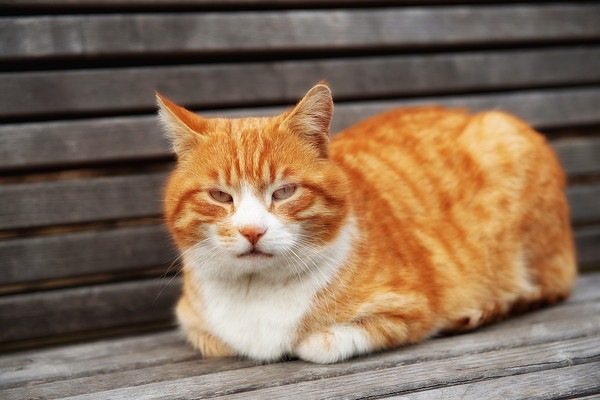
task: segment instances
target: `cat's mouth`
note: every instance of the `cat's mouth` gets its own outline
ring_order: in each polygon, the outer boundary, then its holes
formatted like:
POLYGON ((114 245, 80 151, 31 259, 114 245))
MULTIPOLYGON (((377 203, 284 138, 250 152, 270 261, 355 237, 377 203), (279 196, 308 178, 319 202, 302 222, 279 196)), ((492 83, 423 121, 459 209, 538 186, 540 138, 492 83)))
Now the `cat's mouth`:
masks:
POLYGON ((253 248, 251 250, 244 253, 238 255, 237 257, 240 258, 246 258, 265 257, 271 257, 274 255, 267 253, 265 253, 253 248))

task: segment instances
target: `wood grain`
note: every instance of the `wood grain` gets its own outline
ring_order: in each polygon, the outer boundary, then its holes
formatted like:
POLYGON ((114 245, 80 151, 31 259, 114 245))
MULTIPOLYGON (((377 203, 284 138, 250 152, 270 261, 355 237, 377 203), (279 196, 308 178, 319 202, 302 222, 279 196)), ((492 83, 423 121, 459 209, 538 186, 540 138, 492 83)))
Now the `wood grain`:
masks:
MULTIPOLYGON (((240 0, 124 0, 4 0, 0 4, 0 8, 9 10, 16 9, 20 10, 30 8, 36 9, 45 8, 66 7, 70 8, 101 9, 105 7, 129 9, 134 6, 143 11, 147 7, 165 7, 169 8, 186 7, 196 7, 201 9, 205 7, 241 7, 243 11, 248 7, 266 8, 311 7, 341 6, 356 5, 366 8, 372 5, 365 5, 363 0, 240 0)), ((376 4, 403 5, 415 5, 414 0, 378 0, 376 4)), ((444 4, 465 3, 465 0, 420 0, 418 4, 444 4)), ((470 4, 494 2, 498 0, 470 0, 470 4)))
POLYGON ((570 138, 558 140, 550 142, 552 146, 555 150, 560 160, 561 164, 569 176, 573 177, 600 172, 600 137, 581 137, 577 138, 570 138))
POLYGON ((591 269, 600 267, 600 226, 592 226, 590 227, 584 227, 578 228, 575 232, 575 241, 577 249, 577 260, 581 270, 591 269))
POLYGON ((359 10, 313 10, 286 12, 205 13, 109 15, 94 16, 88 15, 13 18, 0 20, 1 59, 8 60, 77 56, 81 57, 135 55, 193 54, 206 55, 224 53, 333 51, 338 50, 377 48, 382 49, 395 49, 433 46, 440 47, 463 45, 487 45, 526 42, 568 41, 597 39, 600 35, 600 7, 592 2, 573 5, 523 5, 471 7, 465 6, 450 7, 359 10))
MULTIPOLYGON (((3 267, 0 271, 0 285, 12 285, 80 277, 88 275, 104 275, 109 279, 111 274, 139 271, 160 266, 173 272, 177 271, 179 266, 176 262, 176 253, 169 237, 162 225, 148 225, 150 226, 118 228, 98 231, 89 231, 0 241, 0 257, 3 261, 3 267)), ((600 239, 600 227, 582 227, 575 230, 575 239, 580 270, 588 269, 600 264, 600 251, 597 244, 600 239)))
MULTIPOLYGON (((477 382, 427 390, 417 393, 411 393, 384 398, 391 400, 430 400, 434 399, 455 400, 479 400, 485 398, 501 398, 505 400, 533 399, 572 398, 576 396, 584 395, 596 391, 600 392, 599 376, 600 362, 586 364, 511 376, 477 382)), ((599 398, 596 396, 590 396, 590 398, 599 398)))
POLYGON ((162 190, 166 177, 165 172, 140 175, 131 175, 27 184, 14 184, 0 186, 0 228, 8 229, 46 226, 56 224, 65 224, 139 217, 158 216, 161 212, 162 190))
POLYGON ((574 224, 600 222, 600 183, 593 183, 591 184, 587 184, 573 185, 567 188, 567 198, 569 202, 571 210, 571 220, 574 224))
MULTIPOLYGON (((161 192, 167 176, 165 173, 151 173, 143 175, 130 175, 77 180, 24 184, 16 184, 0 186, 0 229, 7 229, 39 227, 55 224, 64 224, 141 217, 159 217, 162 210, 161 201, 162 197, 161 192)), ((597 201, 600 195, 600 184, 583 184, 567 188, 567 195, 572 211, 572 222, 577 223, 597 221, 600 217, 600 206, 597 201)))
POLYGON ((284 365, 268 365, 260 367, 216 373, 204 376, 200 385, 196 377, 191 377, 69 397, 80 400, 102 397, 114 399, 166 399, 178 396, 183 398, 218 397, 233 399, 253 397, 253 398, 326 399, 374 397, 472 381, 540 371, 584 363, 598 357, 596 336, 492 351, 482 353, 461 355, 447 359, 426 360, 407 365, 385 366, 360 372, 352 371, 355 362, 329 366, 316 366, 303 364, 295 374, 284 365), (330 377, 326 371, 346 368, 342 375, 330 377))
POLYGON ((325 80, 332 86, 336 101, 385 98, 518 88, 596 83, 600 81, 600 48, 596 46, 589 47, 444 54, 411 56, 351 58, 324 60, 284 61, 263 63, 211 64, 167 67, 113 68, 0 74, 0 117, 49 116, 53 114, 120 113, 156 108, 153 89, 181 104, 195 108, 222 108, 245 105, 294 103, 317 81, 325 80))
MULTIPOLYGON (((314 366, 315 370, 308 369, 301 363, 286 364, 287 376, 298 376, 297 381, 305 380, 315 376, 329 377, 422 361, 426 359, 443 359, 476 352, 485 352, 498 348, 515 347, 583 337, 600 333, 600 293, 596 290, 600 274, 580 277, 572 299, 561 305, 522 315, 468 334, 442 338, 425 342, 419 345, 362 359, 357 363, 326 367, 314 366)), ((195 360, 181 337, 176 334, 160 334, 154 342, 153 335, 143 335, 139 343, 131 339, 115 339, 104 342, 71 345, 64 348, 32 351, 0 356, 0 388, 18 387, 30 382, 39 384, 115 373, 158 366, 169 363, 174 364, 173 368, 165 370, 166 376, 188 376, 185 371, 189 366, 175 364, 195 360)), ((61 318, 63 331, 96 329, 103 324, 122 323, 125 314, 132 310, 123 310, 133 298, 141 307, 134 312, 163 321, 169 315, 180 282, 176 278, 160 296, 168 307, 163 303, 158 307, 152 302, 158 291, 166 283, 153 280, 137 285, 132 283, 101 286, 36 294, 34 303, 29 302, 31 295, 0 297, 0 317, 6 312, 14 319, 4 318, 1 322, 19 321, 27 338, 32 330, 36 335, 50 335, 57 332, 53 325, 59 323, 48 319, 61 318), (105 314, 97 311, 97 303, 104 304, 105 314), (51 309, 62 299, 64 304, 60 303, 56 310, 51 309), (44 316, 46 307, 51 310, 49 316, 44 316)), ((132 379, 143 379, 144 370, 128 376, 132 379)), ((130 323, 137 323, 140 316, 132 315, 130 323)), ((160 375, 150 377, 155 381, 162 380, 160 375)), ((7 338, 4 332, 4 339, 23 339, 19 336, 7 338)), ((263 378, 267 380, 271 373, 263 373, 263 378)), ((240 366, 233 363, 230 369, 236 369, 240 366)), ((69 382, 59 387, 73 386, 69 382)))
POLYGON ((0 296, 0 324, 3 328, 0 332, 0 342, 33 339, 79 332, 92 331, 148 323, 173 321, 172 309, 180 290, 179 280, 166 277, 128 282, 124 282, 24 294, 0 296))
POLYGON ((175 272, 179 265, 171 265, 176 259, 175 249, 163 225, 151 225, 149 226, 118 228, 103 230, 94 230, 65 234, 7 240, 0 241, 0 257, 2 264, 0 271, 0 285, 11 285, 33 281, 52 280, 89 275, 108 274, 162 266, 165 272, 170 265, 175 272))
MULTIPOLYGON (((83 164, 119 162, 171 157, 169 146, 161 133, 155 116, 102 118, 67 121, 0 125, 0 170, 11 170, 27 168, 42 168, 83 164), (43 140, 44 146, 38 146, 43 140)), ((365 118, 395 107, 438 104, 453 107, 465 107, 477 111, 489 109, 501 109, 514 113, 540 129, 600 123, 600 86, 587 88, 519 91, 507 93, 468 95, 438 96, 406 100, 386 100, 337 103, 332 128, 334 134, 365 118)), ((569 142, 561 147, 566 154, 562 159, 567 169, 574 164, 574 175, 598 169, 597 140, 590 143, 586 142, 578 146, 569 142)), ((205 116, 222 116, 229 117, 274 115, 283 111, 283 107, 228 109, 199 112, 205 116)))

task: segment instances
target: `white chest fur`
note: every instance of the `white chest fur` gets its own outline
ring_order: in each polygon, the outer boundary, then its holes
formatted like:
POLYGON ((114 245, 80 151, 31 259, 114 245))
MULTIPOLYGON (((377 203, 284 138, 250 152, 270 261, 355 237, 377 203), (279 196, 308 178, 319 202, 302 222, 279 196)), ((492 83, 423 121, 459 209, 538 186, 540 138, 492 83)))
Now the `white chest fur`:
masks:
POLYGON ((211 329, 214 333, 241 354, 254 358, 266 360, 275 360, 286 354, 291 354, 298 324, 309 308, 316 290, 314 283, 295 281, 282 285, 277 286, 272 283, 262 281, 250 280, 246 286, 209 282, 203 285, 203 289, 205 304, 205 313, 211 329))
MULTIPOLYGON (((285 355, 293 354, 293 346, 297 337, 298 325, 309 310, 316 294, 330 283, 345 263, 352 249, 352 239, 355 235, 355 224, 349 222, 341 231, 337 238, 315 257, 304 256, 302 262, 312 266, 311 272, 280 282, 258 276, 237 280, 201 279, 201 287, 204 301, 202 312, 207 321, 209 330, 240 354, 256 359, 270 361, 279 359, 285 355)), ((293 265, 282 265, 281 268, 293 268, 293 265)))

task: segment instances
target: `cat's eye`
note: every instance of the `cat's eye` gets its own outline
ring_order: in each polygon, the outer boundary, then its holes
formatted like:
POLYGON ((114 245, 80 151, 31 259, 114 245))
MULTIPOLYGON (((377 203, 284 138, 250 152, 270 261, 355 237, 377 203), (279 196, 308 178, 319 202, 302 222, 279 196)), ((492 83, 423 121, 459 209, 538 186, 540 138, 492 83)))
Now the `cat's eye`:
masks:
POLYGON ((215 200, 222 203, 229 203, 233 201, 233 199, 231 195, 225 192, 217 190, 212 190, 210 191, 209 192, 210 196, 215 200))
POLYGON ((273 199, 278 200, 282 200, 287 199, 293 195, 296 190, 296 186, 291 184, 288 184, 274 191, 272 195, 273 199))

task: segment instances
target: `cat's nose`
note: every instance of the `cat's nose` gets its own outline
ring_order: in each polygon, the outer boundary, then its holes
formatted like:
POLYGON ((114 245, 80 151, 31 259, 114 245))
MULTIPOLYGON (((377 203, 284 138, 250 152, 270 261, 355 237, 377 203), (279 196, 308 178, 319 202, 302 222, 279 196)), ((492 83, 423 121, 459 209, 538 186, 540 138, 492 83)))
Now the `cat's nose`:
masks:
POLYGON ((255 245, 258 241, 265 233, 268 228, 254 225, 243 226, 239 231, 252 245, 255 245))

